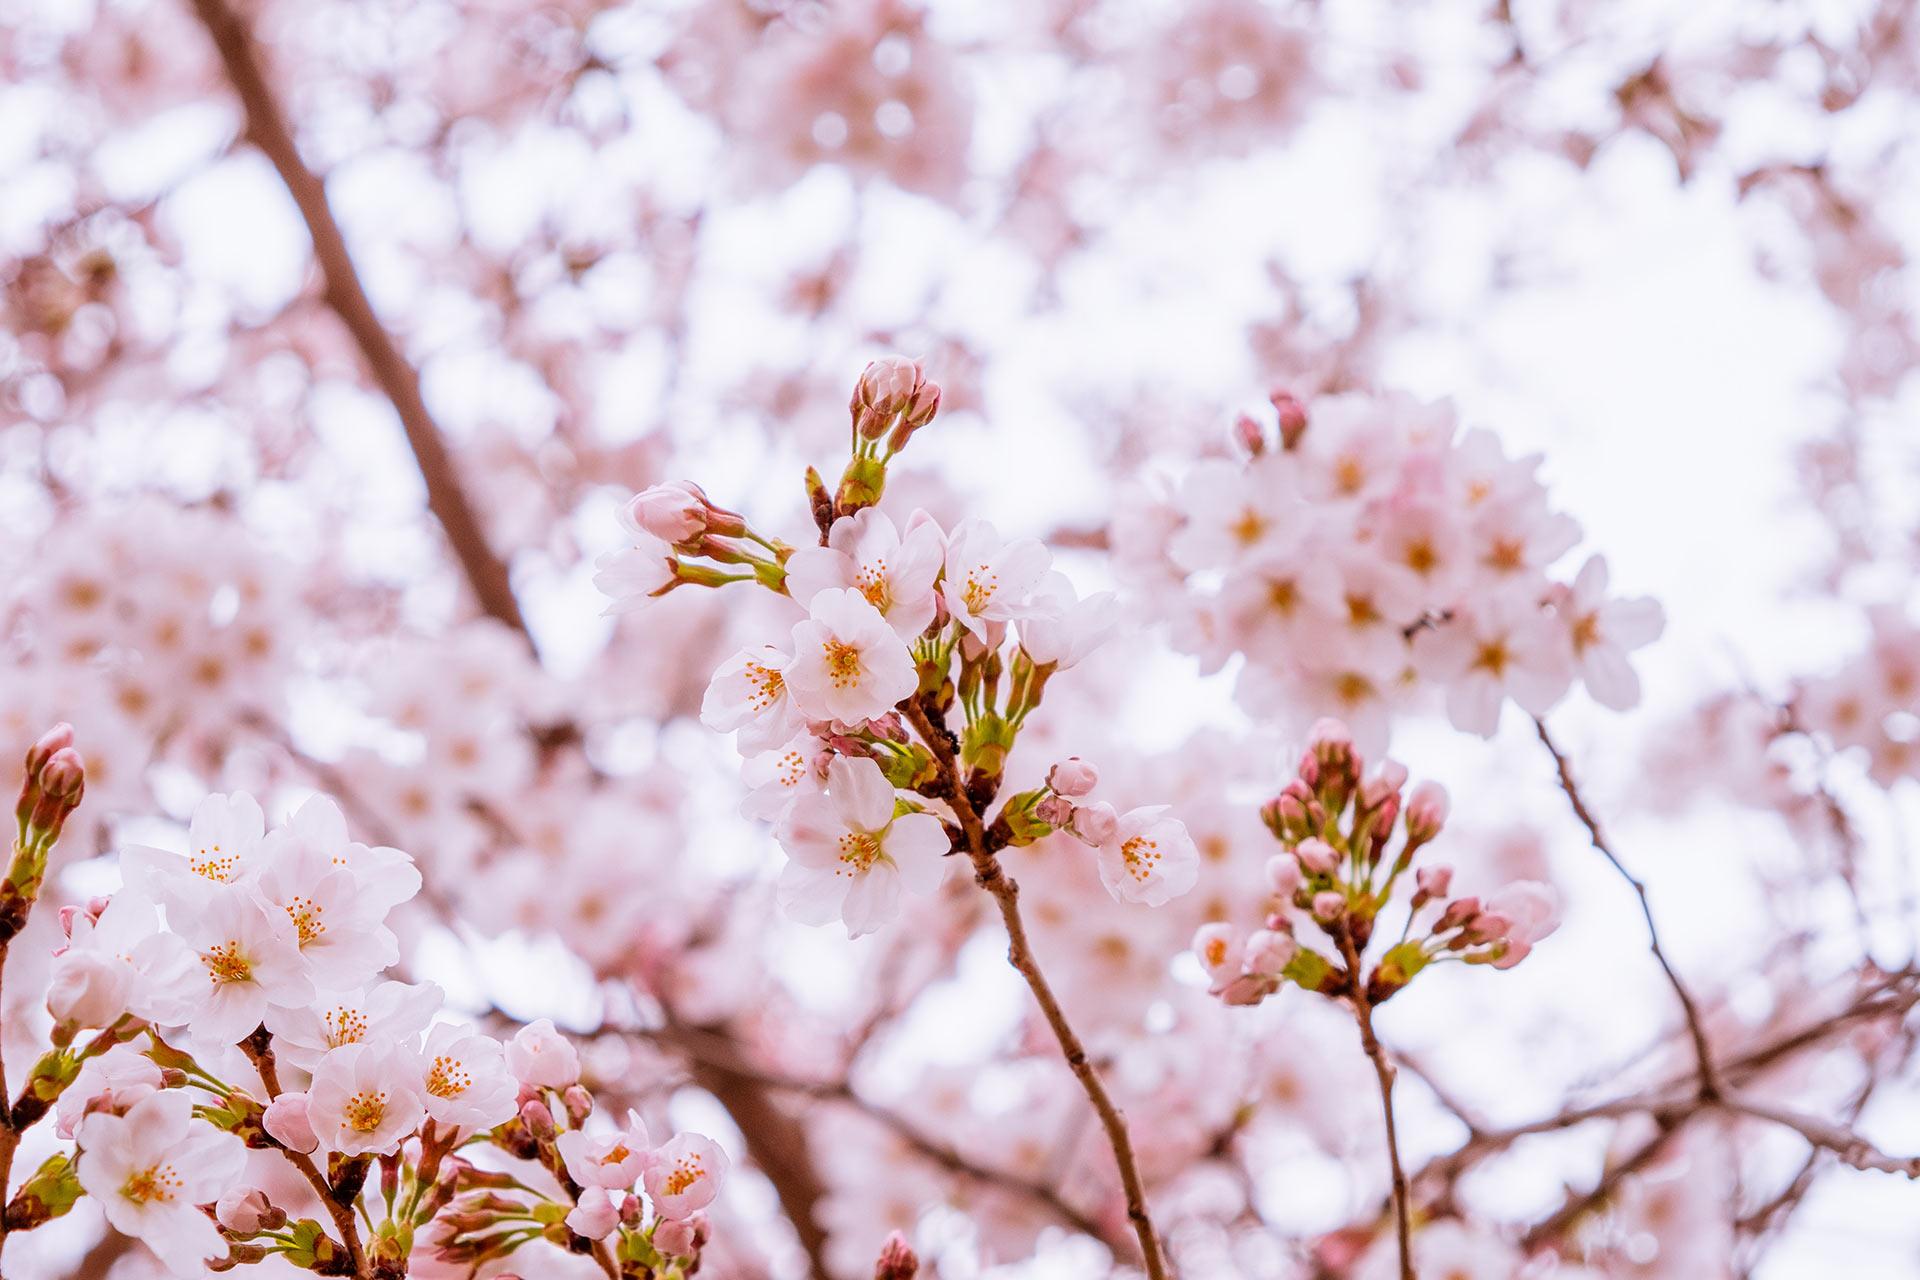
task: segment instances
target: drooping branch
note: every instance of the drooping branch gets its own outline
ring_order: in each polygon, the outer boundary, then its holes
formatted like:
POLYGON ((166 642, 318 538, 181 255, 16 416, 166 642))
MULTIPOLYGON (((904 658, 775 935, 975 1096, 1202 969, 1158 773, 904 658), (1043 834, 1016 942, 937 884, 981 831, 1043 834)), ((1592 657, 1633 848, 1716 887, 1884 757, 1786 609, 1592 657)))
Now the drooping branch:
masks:
POLYGON ((1168 1273, 1147 1208, 1144 1186, 1124 1119, 1055 996, 1031 948, 1019 908, 1017 883, 1005 872, 989 842, 985 827, 968 794, 950 731, 938 724, 916 697, 901 704, 910 723, 934 755, 945 781, 946 796, 963 831, 966 851, 974 867, 976 881, 993 896, 1009 938, 1008 961, 1026 981, 1067 1062, 1100 1119, 1120 1175, 1128 1211, 1150 1280, 1165 1280, 1168 1273))

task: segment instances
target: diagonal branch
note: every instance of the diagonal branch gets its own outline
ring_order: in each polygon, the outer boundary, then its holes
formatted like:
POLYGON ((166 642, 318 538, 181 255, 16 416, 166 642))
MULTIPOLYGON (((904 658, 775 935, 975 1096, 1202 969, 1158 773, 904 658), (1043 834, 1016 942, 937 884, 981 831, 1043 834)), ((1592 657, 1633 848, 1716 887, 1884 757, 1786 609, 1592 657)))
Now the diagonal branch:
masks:
POLYGON ((1608 842, 1596 817, 1585 801, 1573 775, 1568 758, 1555 743, 1542 719, 1535 716, 1534 721, 1539 739, 1554 760, 1560 785, 1576 816, 1587 830, 1592 845, 1635 891, 1647 928, 1650 948, 1679 1000, 1698 1064, 1700 1097, 1710 1100, 1719 1096, 1720 1087, 1703 1021, 1696 1002, 1663 949, 1645 883, 1629 871, 1608 842))
MULTIPOLYGON (((532 640, 504 564, 490 549, 474 508, 461 486, 448 448, 421 394, 418 375, 374 311, 326 197, 324 182, 305 163, 267 77, 251 32, 229 0, 192 0, 193 8, 210 35, 245 111, 247 138, 270 159, 305 220, 325 282, 325 300, 354 338, 374 379, 396 409, 426 487, 429 508, 441 526, 483 611, 532 640)), ((735 1117, 752 1156, 780 1190, 782 1205, 800 1236, 816 1280, 825 1280, 824 1235, 813 1219, 822 1187, 809 1159, 798 1123, 752 1082, 717 1076, 703 1082, 735 1117)))
POLYGON ((194 9, 211 36, 245 112, 247 138, 269 158, 296 203, 308 229, 325 284, 324 300, 347 328, 366 361, 372 376, 395 408, 425 484, 429 508, 445 532, 484 613, 527 635, 529 631, 511 587, 507 566, 490 549, 476 512, 458 481, 453 460, 422 395, 418 375, 374 311, 328 202, 323 180, 306 165, 264 71, 251 31, 227 0, 192 0, 194 9))

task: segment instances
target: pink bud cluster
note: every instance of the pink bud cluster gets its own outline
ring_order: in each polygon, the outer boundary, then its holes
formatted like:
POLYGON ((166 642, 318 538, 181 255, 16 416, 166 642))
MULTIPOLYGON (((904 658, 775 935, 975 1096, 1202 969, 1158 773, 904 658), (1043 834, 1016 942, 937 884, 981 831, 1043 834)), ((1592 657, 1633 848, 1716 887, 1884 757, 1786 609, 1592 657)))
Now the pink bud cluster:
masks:
POLYGON ((1211 991, 1229 1004, 1256 1004, 1289 982, 1333 996, 1362 990, 1376 1004, 1405 986, 1420 969, 1442 957, 1509 968, 1556 926, 1557 904, 1550 888, 1530 882, 1512 884, 1485 904, 1475 897, 1449 898, 1452 870, 1442 864, 1412 869, 1417 853, 1440 835, 1449 814, 1446 792, 1431 781, 1408 788, 1407 769, 1389 759, 1368 770, 1344 724, 1325 719, 1315 724, 1293 779, 1262 808, 1262 820, 1284 848, 1265 867, 1269 898, 1262 927, 1247 935, 1225 923, 1206 923, 1196 934, 1192 946, 1211 982, 1211 991), (1380 918, 1409 870, 1414 884, 1401 934, 1363 980, 1346 966, 1366 954, 1380 918), (1297 938, 1303 921, 1337 945, 1329 956, 1297 938))

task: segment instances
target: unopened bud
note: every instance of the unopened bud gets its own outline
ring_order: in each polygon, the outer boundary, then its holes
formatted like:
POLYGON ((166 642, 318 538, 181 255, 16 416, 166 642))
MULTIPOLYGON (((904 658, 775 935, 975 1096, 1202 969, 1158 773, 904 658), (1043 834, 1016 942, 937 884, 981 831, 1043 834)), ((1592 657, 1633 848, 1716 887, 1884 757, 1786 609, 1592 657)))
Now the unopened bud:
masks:
POLYGON ((1340 862, 1340 854, 1324 840, 1314 837, 1301 842, 1294 851, 1300 866, 1313 875, 1330 875, 1336 870, 1340 862))
POLYGON ((1316 920, 1324 924, 1338 921, 1345 913, 1347 904, 1344 896, 1339 892, 1328 890, 1315 895, 1312 901, 1312 912, 1316 920))
POLYGON ((1098 775, 1094 767, 1079 757, 1073 756, 1053 765, 1047 775, 1047 784, 1059 795, 1069 797, 1080 797, 1091 793, 1097 784, 1098 775))
POLYGON ((919 1270, 919 1259, 907 1240, 899 1231, 894 1231, 886 1240, 877 1260, 874 1280, 915 1280, 919 1270))
POLYGON ((1267 442, 1264 430, 1254 418, 1247 414, 1242 413, 1235 420, 1232 430, 1233 439, 1240 449, 1251 458, 1257 458, 1266 451, 1267 442))
POLYGON ((911 432, 931 421, 939 409, 940 387, 927 381, 920 363, 895 354, 870 363, 859 377, 849 405, 855 433, 870 442, 890 436, 889 448, 897 452, 911 432))
POLYGON ((583 1125, 594 1109, 594 1101, 590 1093, 582 1086, 576 1083, 567 1087, 561 1096, 571 1126, 577 1128, 583 1125))
POLYGON ((1449 801, 1446 789, 1436 782, 1424 781, 1414 787, 1408 796, 1404 813, 1404 821, 1409 843, 1415 846, 1429 842, 1438 835, 1448 817, 1449 801))
POLYGON ((1266 874, 1269 886, 1274 895, 1284 901, 1291 902, 1303 880, 1302 868, 1297 857, 1287 852, 1270 857, 1266 865, 1266 874))
POLYGON ((557 1132, 554 1119, 550 1109, 544 1101, 536 1098, 523 1104, 518 1117, 536 1141, 545 1142, 553 1140, 557 1132))
POLYGON ((1069 828, 1074 835, 1088 845, 1098 847, 1111 843, 1118 831, 1118 815, 1111 805, 1103 801, 1076 807, 1069 828))
POLYGON ((1302 402, 1290 392, 1276 389, 1270 396, 1270 400, 1278 415, 1280 438, 1283 449, 1291 451, 1297 446, 1308 427, 1308 415, 1302 402))
POLYGON ((1262 929, 1251 935, 1246 942, 1243 962, 1246 972, 1265 975, 1279 975, 1298 951, 1298 945, 1293 938, 1283 933, 1262 929))

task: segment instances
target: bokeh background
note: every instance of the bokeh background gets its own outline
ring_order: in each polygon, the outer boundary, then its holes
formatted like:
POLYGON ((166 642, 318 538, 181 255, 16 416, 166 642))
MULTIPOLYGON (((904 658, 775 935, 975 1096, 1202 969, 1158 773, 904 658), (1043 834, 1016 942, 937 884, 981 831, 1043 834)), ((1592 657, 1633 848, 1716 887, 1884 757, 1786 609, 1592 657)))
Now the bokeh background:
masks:
MULTIPOLYGON (((1637 659, 1647 696, 1629 715, 1570 700, 1553 719, 1630 866, 1648 882, 1666 945, 1731 1042, 1834 1007, 1872 965, 1896 973, 1914 962, 1913 770, 1885 764, 1915 739, 1920 702, 1881 706, 1879 749, 1779 729, 1809 681, 1861 666, 1873 608, 1911 609, 1916 596, 1914 252, 1920 34, 1911 3, 1283 3, 468 0, 0 0, 0 744, 69 718, 90 761, 93 827, 67 846, 63 894, 111 889, 118 842, 168 838, 205 790, 335 791, 367 832, 413 851, 428 872, 409 962, 468 1008, 603 1031, 597 1069, 761 1163, 736 1093, 674 1030, 718 1027, 763 1076, 834 1080, 996 1160, 1017 1131, 1067 1133, 1030 1171, 1072 1189, 1086 1157, 1022 1025, 1025 997, 982 920, 955 910, 858 943, 780 921, 767 888, 780 857, 764 828, 739 818, 733 753, 694 718, 711 668, 779 612, 683 590, 642 614, 604 618, 591 562, 621 541, 613 510, 635 488, 682 475, 795 540, 806 534, 801 471, 839 465, 852 379, 878 353, 912 354, 946 390, 940 417, 899 464, 889 500, 1049 539, 1083 590, 1127 584, 1105 531, 1282 390, 1445 398, 1540 470, 1623 590, 1663 601, 1668 633, 1637 659), (297 204, 209 31, 242 27, 381 326, 409 367, 487 548, 506 568, 530 644, 472 592, 386 382, 366 359, 297 204)), ((1438 1087, 1405 1086, 1410 1164, 1457 1148, 1466 1132, 1442 1095, 1502 1125, 1686 1064, 1630 890, 1589 851, 1525 719, 1482 743, 1429 709, 1396 720, 1393 755, 1453 793, 1455 861, 1549 875, 1568 903, 1563 931, 1514 974, 1444 973, 1381 1019, 1438 1087)), ((1108 909, 1059 888, 1058 936, 1113 927, 1143 953, 1122 1009, 1094 1013, 1124 1063, 1237 1039, 1234 1071, 1174 1088, 1184 1102, 1298 1085, 1209 1181, 1173 1142, 1156 1180, 1193 1275, 1343 1275, 1315 1243, 1368 1216, 1384 1185, 1350 1050, 1306 1008, 1260 1009, 1258 1032, 1186 1027, 1188 926, 1090 923, 1108 909)), ((887 1228, 911 1230, 942 1275, 1105 1275, 1106 1252, 889 1140, 855 1104, 774 1092, 816 1168, 817 1241, 795 1227, 781 1180, 749 1171, 731 1194, 722 1275, 858 1275, 887 1228)), ((1744 1221, 1792 1181, 1806 1152, 1789 1138, 1705 1125, 1619 1203, 1591 1253, 1602 1275, 1920 1276, 1914 1190, 1900 1178, 1827 1168, 1780 1214, 1744 1221)), ((1255 804, 1287 775, 1290 730, 1249 712, 1144 610, 1037 744, 1177 786, 1171 802, 1255 804)), ((1838 1112, 1863 1087, 1859 1125, 1887 1151, 1920 1151, 1903 1013, 1793 1066, 1797 1097, 1838 1112)), ((1469 1218, 1516 1232, 1589 1184, 1621 1135, 1593 1125, 1518 1147, 1466 1180, 1469 1218)), ((101 1255, 85 1210, 10 1263, 27 1275, 142 1274, 138 1255, 101 1255)), ((20 980, 8 983, 8 1034, 40 1030, 20 980)), ((1084 1007, 1114 982, 1096 970, 1064 981, 1084 1007)))

